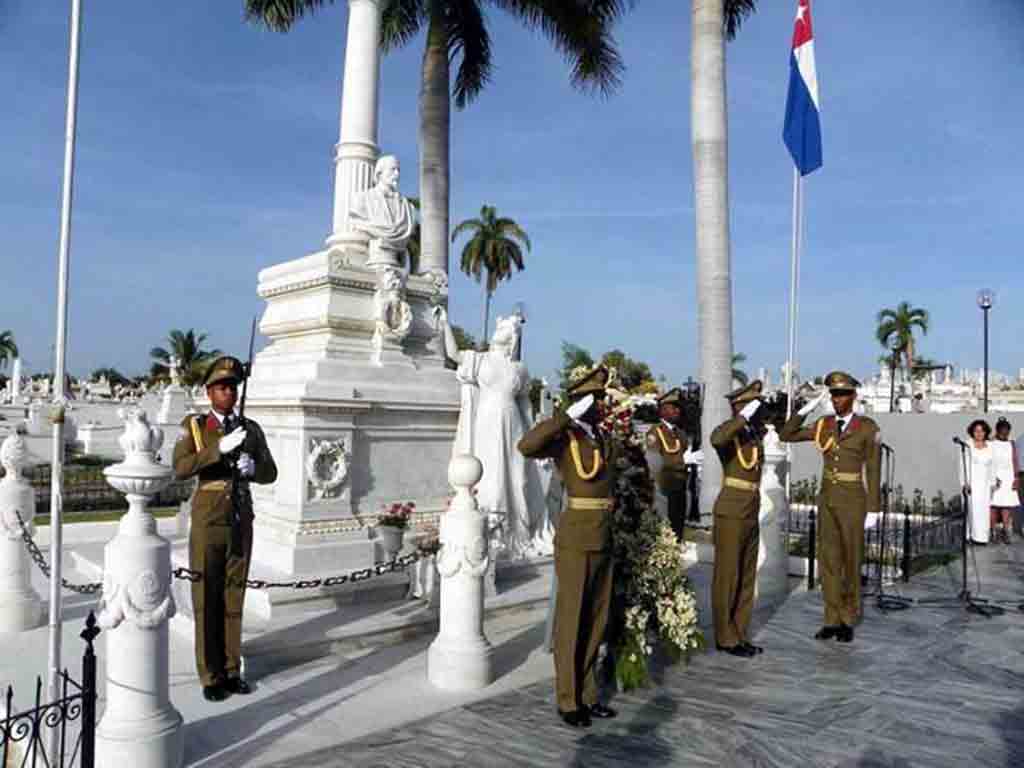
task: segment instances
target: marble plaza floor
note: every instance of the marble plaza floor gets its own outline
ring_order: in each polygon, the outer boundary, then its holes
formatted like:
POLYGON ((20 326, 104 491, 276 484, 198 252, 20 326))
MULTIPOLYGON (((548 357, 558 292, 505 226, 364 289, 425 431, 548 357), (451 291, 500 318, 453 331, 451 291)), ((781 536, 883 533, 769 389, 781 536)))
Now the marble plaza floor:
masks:
MULTIPOLYGON (((796 592, 758 631, 756 640, 766 648, 764 656, 749 662, 713 652, 700 655, 689 665, 662 670, 658 687, 613 697, 621 716, 581 732, 566 728, 555 717, 551 681, 545 680, 400 727, 345 742, 341 724, 337 745, 258 764, 278 768, 496 766, 860 766, 900 768, 915 766, 1024 766, 1024 614, 1012 607, 1003 617, 987 618, 969 614, 960 606, 936 607, 914 606, 911 610, 881 614, 869 597, 865 618, 852 645, 818 642, 811 637, 821 622, 821 593, 796 592)), ((976 554, 984 595, 1024 600, 1024 543, 1010 548, 990 546, 976 554)), ((916 597, 956 596, 960 583, 960 566, 959 561, 920 577, 902 593, 916 597)), ((978 592, 972 567, 972 589, 978 592)))

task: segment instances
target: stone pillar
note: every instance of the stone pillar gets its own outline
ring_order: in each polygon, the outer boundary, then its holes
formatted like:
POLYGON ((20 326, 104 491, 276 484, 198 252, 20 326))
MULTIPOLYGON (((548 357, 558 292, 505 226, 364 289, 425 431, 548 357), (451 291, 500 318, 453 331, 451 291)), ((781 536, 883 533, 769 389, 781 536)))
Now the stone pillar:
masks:
POLYGON ((449 466, 448 479, 457 492, 449 509, 442 518, 441 545, 437 564, 441 580, 440 632, 428 650, 428 678, 433 685, 446 690, 473 690, 487 687, 493 680, 492 656, 493 650, 483 631, 484 584, 483 579, 489 565, 487 520, 478 508, 472 489, 482 477, 482 465, 476 458, 464 454, 453 457, 449 466))
POLYGON ((128 497, 129 509, 120 522, 118 533, 105 547, 103 598, 100 605, 99 624, 107 630, 106 677, 106 708, 96 734, 97 768, 181 768, 184 758, 184 738, 181 715, 169 701, 169 650, 168 619, 174 615, 175 605, 170 587, 171 574, 170 543, 157 534, 155 519, 147 509, 148 500, 170 482, 173 470, 155 460, 164 437, 160 430, 149 425, 145 412, 133 411, 125 415, 125 431, 120 440, 126 460, 103 471, 109 483, 128 497))
POLYGON ((20 357, 16 357, 13 363, 10 384, 10 403, 15 404, 21 393, 21 383, 22 367, 20 357))
POLYGON ((776 602, 784 599, 788 591, 788 548, 786 544, 786 525, 788 510, 785 493, 785 476, 788 471, 785 448, 780 441, 774 427, 769 425, 767 434, 763 442, 764 447, 763 472, 760 490, 761 502, 759 514, 760 540, 758 556, 757 597, 759 602, 776 602))
POLYGON ((7 473, 0 483, 0 634, 25 631, 43 625, 43 602, 31 585, 31 562, 23 542, 16 512, 19 513, 27 528, 31 531, 35 508, 34 490, 22 475, 22 469, 28 461, 28 448, 22 434, 16 433, 7 437, 0 448, 0 462, 7 473))
POLYGON ((366 235, 353 231, 349 225, 349 211, 354 197, 372 186, 373 167, 379 155, 378 138, 378 105, 379 99, 381 18, 383 9, 390 0, 349 0, 349 12, 342 92, 340 136, 335 155, 335 189, 332 233, 327 240, 327 246, 366 253, 368 240, 366 235))

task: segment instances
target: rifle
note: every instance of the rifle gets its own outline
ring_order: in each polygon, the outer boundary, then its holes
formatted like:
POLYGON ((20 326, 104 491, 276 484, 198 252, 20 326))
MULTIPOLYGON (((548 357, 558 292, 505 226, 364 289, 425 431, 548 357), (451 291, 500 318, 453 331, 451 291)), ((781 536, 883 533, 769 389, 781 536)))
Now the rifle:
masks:
MULTIPOLYGON (((238 460, 245 448, 244 443, 233 451, 229 458, 232 473, 231 502, 232 509, 230 555, 238 557, 244 557, 241 532, 241 520, 244 512, 251 512, 252 501, 248 486, 242 477, 237 465, 238 460)), ((248 382, 252 368, 257 319, 254 315, 251 329, 248 358, 243 368, 242 391, 239 401, 239 415, 235 429, 245 429, 246 421, 244 417, 248 382)))

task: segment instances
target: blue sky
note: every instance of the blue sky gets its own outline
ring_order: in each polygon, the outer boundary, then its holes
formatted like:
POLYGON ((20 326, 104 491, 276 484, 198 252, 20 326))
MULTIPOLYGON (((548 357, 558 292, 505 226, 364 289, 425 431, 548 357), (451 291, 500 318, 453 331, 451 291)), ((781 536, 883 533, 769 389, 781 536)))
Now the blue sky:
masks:
MULTIPOLYGON (((174 328, 204 329, 215 345, 242 355, 251 316, 263 308, 255 292, 257 270, 317 250, 329 230, 347 3, 330 8, 283 36, 242 23, 242 0, 181 0, 175 3, 86 3, 81 76, 77 187, 72 254, 69 367, 78 376, 104 364, 132 373, 148 368, 148 350, 174 328)), ((876 310, 906 300, 932 311, 932 330, 920 345, 924 355, 976 368, 981 365, 981 319, 974 295, 981 286, 998 290, 992 337, 992 368, 1014 373, 1024 362, 1017 341, 1024 336, 1020 275, 1024 113, 1019 84, 1024 65, 1024 2, 1015 0, 905 0, 899 3, 817 0, 814 11, 826 165, 807 180, 807 241, 802 278, 800 357, 804 372, 841 367, 869 374, 880 351, 872 334, 876 310)), ((598 352, 618 346, 674 381, 698 372, 689 111, 689 2, 642 0, 617 32, 628 70, 620 93, 605 101, 572 91, 564 64, 545 41, 495 11, 490 16, 497 69, 493 84, 476 104, 452 117, 452 221, 475 215, 484 202, 521 222, 534 241, 526 270, 499 288, 494 306, 505 313, 519 300, 527 304, 526 357, 534 374, 548 376, 557 365, 563 338, 598 352)), ((69 3, 0 0, 0 248, 0 329, 13 329, 31 370, 51 370, 69 3)), ((780 139, 794 1, 765 0, 729 48, 730 159, 736 350, 747 353, 751 370, 784 360, 790 230, 791 165, 780 139)), ((403 191, 416 194, 416 112, 422 39, 385 59, 382 69, 381 145, 403 161, 403 191)), ((479 335, 482 296, 477 285, 452 271, 452 319, 479 335)))

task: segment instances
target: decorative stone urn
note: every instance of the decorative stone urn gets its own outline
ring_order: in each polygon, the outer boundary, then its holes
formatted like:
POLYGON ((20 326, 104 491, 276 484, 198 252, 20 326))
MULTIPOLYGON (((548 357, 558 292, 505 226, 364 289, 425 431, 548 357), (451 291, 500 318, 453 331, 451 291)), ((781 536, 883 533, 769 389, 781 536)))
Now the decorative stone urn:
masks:
POLYGON ((182 717, 169 700, 169 654, 168 621, 176 612, 171 588, 170 543, 157 534, 156 521, 147 508, 150 498, 168 485, 174 472, 156 459, 164 438, 162 431, 149 425, 146 413, 134 409, 120 412, 126 428, 119 441, 126 460, 103 471, 109 483, 128 497, 129 509, 120 522, 117 535, 106 545, 102 600, 100 604, 99 624, 106 629, 106 707, 96 733, 97 766, 131 765, 135 768, 180 768, 184 758, 182 717))
POLYGON ((404 537, 405 529, 396 526, 386 525, 377 525, 376 531, 381 540, 382 547, 388 560, 392 560, 401 552, 404 542, 404 537))

